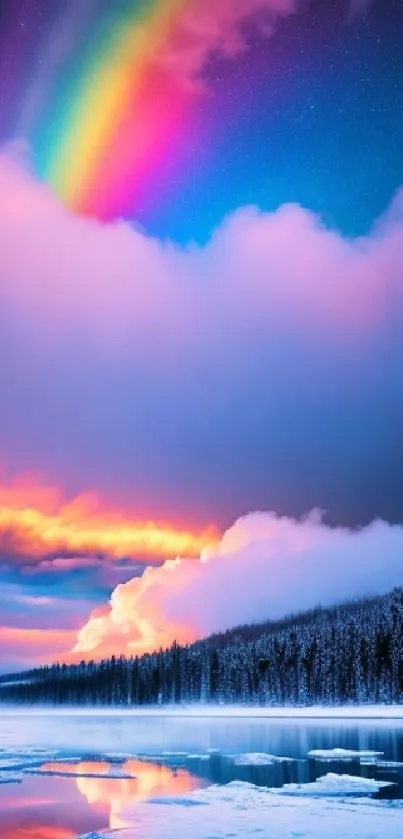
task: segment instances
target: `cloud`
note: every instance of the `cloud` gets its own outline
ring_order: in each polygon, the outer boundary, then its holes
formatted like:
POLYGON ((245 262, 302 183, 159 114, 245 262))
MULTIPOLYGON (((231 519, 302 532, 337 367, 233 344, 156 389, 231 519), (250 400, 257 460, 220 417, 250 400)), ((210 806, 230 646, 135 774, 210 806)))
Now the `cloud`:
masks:
MULTIPOLYGON (((73 215, 60 204, 47 185, 38 182, 17 155, 0 155, 0 241, 2 256, 2 278, 0 298, 4 311, 17 327, 36 334, 37 342, 85 340, 108 353, 138 354, 139 350, 161 356, 168 350, 167 367, 174 348, 184 349, 192 331, 197 352, 204 343, 206 354, 212 341, 219 337, 228 343, 232 318, 247 327, 250 315, 257 319, 257 327, 268 334, 280 318, 305 331, 313 327, 322 338, 329 328, 335 337, 348 337, 352 330, 362 333, 382 327, 396 304, 402 311, 403 297, 399 266, 403 248, 402 241, 403 220, 398 212, 390 212, 370 236, 348 241, 335 231, 324 228, 319 218, 297 205, 285 205, 272 213, 264 213, 253 207, 242 208, 227 218, 204 249, 194 246, 184 248, 151 238, 125 221, 107 225, 73 215), (199 323, 199 334, 194 334, 195 323, 199 323), (157 333, 160 347, 154 347, 157 333)), ((399 195, 393 205, 399 207, 399 195)))
POLYGON ((247 47, 248 39, 246 32, 247 26, 255 28, 262 37, 270 37, 278 21, 296 12, 300 4, 299 0, 221 0, 220 4, 213 0, 194 0, 184 4, 183 12, 179 16, 171 35, 162 51, 161 63, 168 69, 188 80, 198 78, 212 54, 222 54, 231 59, 247 47))
POLYGON ((95 604, 103 603, 117 584, 142 572, 145 565, 160 563, 167 554, 174 556, 185 547, 194 555, 215 535, 212 527, 195 531, 170 524, 155 524, 151 521, 140 522, 123 509, 118 510, 93 494, 65 499, 60 490, 40 482, 32 476, 23 476, 9 483, 0 483, 0 615, 0 669, 7 670, 68 656, 68 651, 74 644, 76 634, 95 604))
POLYGON ((18 563, 37 566, 42 570, 57 572, 92 566, 100 556, 111 561, 128 558, 145 562, 184 552, 196 555, 206 541, 215 535, 212 527, 198 533, 193 533, 188 529, 149 521, 135 521, 128 515, 108 509, 95 494, 90 493, 62 502, 61 494, 54 488, 20 478, 9 485, 0 485, 0 555, 10 563, 13 559, 18 563))
POLYGON ((96 656, 110 654, 114 651, 136 654, 170 644, 174 640, 187 642, 236 625, 278 618, 320 604, 324 606, 338 603, 347 599, 386 592, 403 583, 403 528, 378 521, 363 529, 354 531, 326 526, 317 511, 301 520, 277 517, 274 513, 255 513, 240 519, 225 533, 218 548, 205 549, 198 561, 167 562, 160 568, 146 570, 143 576, 116 587, 108 607, 97 610, 79 632, 75 652, 81 655, 96 656))
POLYGON ((45 663, 61 658, 74 643, 75 631, 73 630, 23 628, 19 627, 0 626, 0 648, 2 652, 0 661, 1 671, 6 672, 12 670, 16 670, 20 667, 24 669, 28 666, 39 666, 45 663))
MULTIPOLYGON (((193 82, 200 76, 210 56, 216 52, 232 58, 247 47, 246 25, 254 27, 264 37, 271 35, 277 21, 294 13, 300 4, 298 0, 221 0, 220 4, 212 0, 187 0, 176 4, 180 9, 172 13, 173 24, 168 28, 170 34, 159 47, 157 65, 188 83, 193 82)), ((59 73, 74 54, 78 38, 85 32, 88 38, 95 37, 100 22, 107 26, 111 11, 102 7, 99 0, 72 0, 66 13, 58 16, 50 31, 46 30, 41 46, 41 60, 37 64, 37 72, 25 92, 19 123, 21 134, 29 137, 42 111, 53 96, 59 73)), ((134 17, 133 27, 141 27, 141 18, 134 17)), ((153 54, 151 62, 156 62, 153 54)))
MULTIPOLYGON (((399 488, 402 463, 399 416, 403 409, 403 385, 398 361, 402 354, 403 290, 400 267, 403 257, 403 222, 398 197, 383 220, 366 236, 350 240, 325 227, 317 216, 297 205, 286 205, 269 214, 248 206, 227 217, 204 247, 183 247, 147 236, 145 232, 123 221, 108 225, 71 214, 46 185, 37 180, 16 151, 0 154, 0 375, 7 398, 0 413, 1 459, 12 476, 26 469, 42 472, 74 497, 90 486, 112 497, 116 508, 129 507, 133 521, 166 520, 213 521, 225 526, 246 508, 270 507, 296 515, 317 504, 329 510, 335 520, 357 521, 400 515, 402 498, 399 488)), ((72 553, 83 554, 83 545, 77 540, 72 553)), ((43 506, 26 500, 28 506, 43 513, 43 506)), ((173 553, 186 552, 177 544, 173 553)))
POLYGON ((259 334, 278 331, 278 322, 305 332, 312 328, 323 339, 328 330, 338 340, 383 328, 396 304, 402 312, 403 296, 399 267, 402 251, 403 220, 391 212, 388 223, 370 236, 350 241, 322 226, 320 219, 297 205, 285 205, 273 213, 264 213, 253 207, 243 208, 227 218, 204 249, 193 246, 183 248, 151 238, 123 221, 108 225, 71 215, 52 194, 48 187, 36 181, 17 157, 0 156, 0 241, 2 256, 2 280, 0 295, 3 311, 12 317, 14 326, 29 333, 42 345, 83 340, 108 354, 138 355, 141 347, 146 363, 148 354, 165 369, 186 348, 192 332, 194 348, 188 347, 192 355, 199 353, 204 343, 206 356, 212 341, 222 340, 228 348, 233 318, 244 331, 252 316, 259 334), (159 347, 154 344, 158 333, 159 347))

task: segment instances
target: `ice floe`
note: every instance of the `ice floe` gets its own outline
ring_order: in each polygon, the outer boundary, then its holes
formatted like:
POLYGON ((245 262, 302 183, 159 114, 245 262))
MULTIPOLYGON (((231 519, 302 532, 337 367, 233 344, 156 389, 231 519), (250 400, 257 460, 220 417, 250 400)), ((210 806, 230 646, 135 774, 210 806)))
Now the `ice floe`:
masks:
POLYGON ((377 792, 382 788, 392 786, 391 782, 376 780, 348 775, 349 774, 342 775, 334 773, 330 773, 319 778, 315 781, 306 783, 298 784, 293 783, 284 785, 281 789, 269 789, 271 793, 279 794, 305 796, 312 796, 316 797, 323 796, 327 797, 332 796, 370 795, 377 792))
MULTIPOLYGON (((345 798, 333 795, 319 798, 311 795, 300 796, 282 794, 239 781, 223 786, 216 786, 180 797, 167 800, 158 799, 126 808, 120 815, 121 824, 127 828, 117 832, 94 832, 85 839, 139 839, 177 839, 181 836, 191 839, 254 839, 259 835, 264 839, 386 839, 402 839, 403 809, 402 802, 375 801, 368 798, 345 798)), ((343 787, 339 781, 339 792, 343 787)))
POLYGON ((5 771, 20 771, 39 766, 45 762, 53 760, 56 752, 50 752, 38 750, 32 750, 12 749, 8 750, 2 749, 0 752, 0 775, 5 771))
POLYGON ((333 748, 335 749, 323 750, 312 750, 308 752, 308 757, 321 761, 364 761, 376 761, 383 756, 383 752, 366 750, 349 750, 341 748, 333 748))
POLYGON ((81 769, 79 765, 66 766, 62 763, 58 764, 57 762, 51 767, 42 767, 28 768, 24 770, 24 775, 34 775, 48 777, 83 778, 117 779, 124 780, 132 780, 136 778, 136 775, 122 770, 120 765, 111 765, 108 769, 106 764, 104 769, 95 770, 91 768, 85 769, 81 769))
POLYGON ((294 759, 287 757, 282 757, 264 753, 245 753, 240 755, 232 756, 236 766, 271 766, 278 763, 290 762, 294 759))

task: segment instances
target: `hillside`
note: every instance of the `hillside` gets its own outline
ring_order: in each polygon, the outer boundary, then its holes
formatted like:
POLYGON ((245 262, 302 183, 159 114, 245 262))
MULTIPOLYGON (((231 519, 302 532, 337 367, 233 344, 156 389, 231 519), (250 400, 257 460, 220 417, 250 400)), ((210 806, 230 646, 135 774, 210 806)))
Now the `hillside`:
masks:
POLYGON ((239 627, 186 646, 174 645, 169 649, 129 659, 115 657, 98 662, 85 662, 72 666, 56 664, 27 672, 0 677, 0 702, 33 703, 115 705, 143 705, 173 703, 199 703, 292 704, 395 703, 403 701, 403 589, 399 588, 387 595, 328 609, 319 608, 274 622, 239 627))

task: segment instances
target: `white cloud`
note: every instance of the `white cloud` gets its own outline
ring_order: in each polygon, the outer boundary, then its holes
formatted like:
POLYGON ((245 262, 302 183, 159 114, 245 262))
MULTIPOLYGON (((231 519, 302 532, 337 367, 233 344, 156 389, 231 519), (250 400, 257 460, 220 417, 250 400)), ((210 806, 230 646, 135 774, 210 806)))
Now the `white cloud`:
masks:
POLYGON ((273 619, 320 604, 330 605, 352 598, 383 593, 403 583, 403 528, 378 521, 361 530, 333 529, 325 525, 319 513, 314 512, 300 521, 267 513, 255 513, 240 519, 225 533, 219 546, 206 551, 199 561, 181 560, 166 563, 160 568, 148 568, 143 576, 118 586, 112 595, 109 607, 97 612, 80 631, 76 651, 80 653, 106 654, 118 649, 130 654, 167 645, 174 640, 188 641, 243 623, 273 619))

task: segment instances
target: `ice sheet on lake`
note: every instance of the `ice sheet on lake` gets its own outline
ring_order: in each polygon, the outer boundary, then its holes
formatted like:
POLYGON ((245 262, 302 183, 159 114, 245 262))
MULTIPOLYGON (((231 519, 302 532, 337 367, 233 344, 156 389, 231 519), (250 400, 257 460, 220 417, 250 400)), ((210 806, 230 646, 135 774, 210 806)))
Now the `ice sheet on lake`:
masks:
POLYGON ((27 768, 31 768, 39 766, 46 761, 52 761, 57 753, 53 751, 26 749, 0 749, 0 777, 4 771, 12 770, 15 771, 21 771, 27 768))
POLYGON ((25 760, 21 757, 6 757, 0 756, 0 774, 4 771, 22 768, 29 765, 35 765, 36 761, 30 761, 29 759, 25 759, 25 760))
POLYGON ((379 758, 383 756, 383 752, 363 750, 349 750, 341 748, 333 748, 335 749, 323 750, 312 750, 308 752, 308 757, 321 761, 347 761, 362 760, 375 762, 379 758))
POLYGON ((140 835, 144 839, 222 839, 256 839, 257 835, 265 839, 387 839, 402 839, 403 809, 402 802, 375 801, 367 798, 303 797, 281 794, 240 782, 235 782, 223 787, 215 787, 189 794, 185 797, 138 804, 121 813, 121 821, 128 827, 119 832, 91 833, 86 839, 137 839, 140 835))
MULTIPOLYGON (((387 705, 377 704, 371 705, 311 706, 307 707, 287 706, 273 706, 201 705, 195 704, 191 705, 149 707, 145 706, 131 708, 111 707, 99 708, 91 706, 87 707, 68 708, 68 717, 112 718, 133 716, 137 718, 154 717, 228 718, 235 717, 278 719, 317 719, 324 720, 328 719, 381 720, 403 720, 403 704, 387 705)), ((51 708, 31 707, 29 711, 29 716, 39 718, 51 718, 66 717, 66 708, 51 708)), ((16 707, 12 709, 13 717, 27 717, 28 713, 26 709, 16 707)))
POLYGON ((244 754, 233 756, 235 765, 238 766, 271 766, 278 763, 290 762, 294 759, 287 757, 282 757, 264 753, 244 753, 244 754))
POLYGON ((19 749, 0 749, 0 783, 12 783, 22 781, 25 776, 40 776, 71 777, 104 778, 126 780, 133 780, 136 776, 124 769, 124 763, 133 756, 127 755, 85 754, 70 756, 62 752, 28 748, 24 749, 19 749), (99 769, 94 765, 100 764, 99 769), (88 763, 88 768, 84 766, 88 763))
POLYGON ((24 770, 24 775, 34 775, 46 777, 75 778, 95 778, 104 779, 127 780, 132 780, 137 777, 135 774, 122 771, 119 766, 111 766, 107 771, 82 770, 77 766, 70 769, 63 768, 63 761, 58 768, 57 761, 52 768, 35 767, 24 770))

